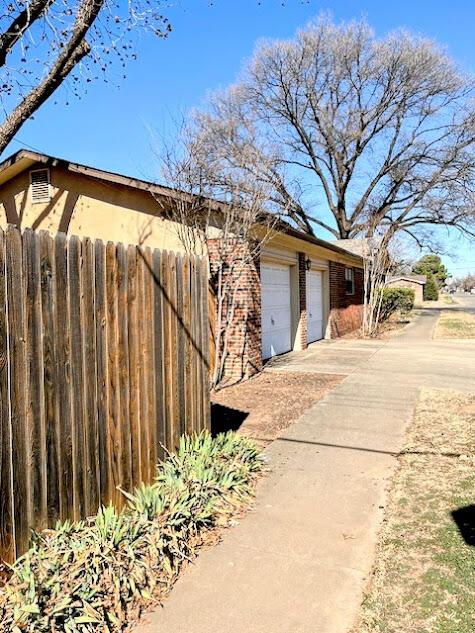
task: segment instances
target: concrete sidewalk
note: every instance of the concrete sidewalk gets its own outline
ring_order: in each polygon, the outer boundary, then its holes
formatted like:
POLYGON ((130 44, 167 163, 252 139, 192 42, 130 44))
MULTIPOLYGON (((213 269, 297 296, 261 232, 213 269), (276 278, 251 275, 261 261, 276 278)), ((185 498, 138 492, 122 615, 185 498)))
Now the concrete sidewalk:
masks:
POLYGON ((340 356, 345 371, 351 372, 337 388, 312 408, 266 450, 272 471, 260 486, 255 510, 247 515, 238 526, 225 532, 222 544, 202 552, 194 565, 180 578, 164 606, 148 617, 148 623, 137 628, 137 633, 347 633, 353 624, 372 563, 378 530, 383 517, 388 480, 396 463, 395 456, 403 445, 405 428, 412 415, 420 386, 425 384, 473 391, 475 375, 475 344, 433 341, 431 335, 438 311, 426 311, 401 334, 385 342, 336 342, 330 346, 313 347, 297 368, 309 371, 322 371, 328 363, 335 367, 340 356), (351 363, 345 362, 345 348, 351 352, 351 363))

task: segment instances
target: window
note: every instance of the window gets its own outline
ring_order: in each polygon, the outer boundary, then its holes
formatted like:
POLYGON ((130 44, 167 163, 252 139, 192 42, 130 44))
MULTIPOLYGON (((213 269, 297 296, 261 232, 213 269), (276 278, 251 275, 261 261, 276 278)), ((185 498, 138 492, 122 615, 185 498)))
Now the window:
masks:
POLYGON ((354 276, 354 269, 352 268, 345 268, 345 272, 346 294, 349 295, 353 295, 355 291, 354 276))
POLYGON ((42 203, 49 202, 51 199, 49 169, 38 169, 30 172, 30 177, 32 197, 32 203, 42 203))

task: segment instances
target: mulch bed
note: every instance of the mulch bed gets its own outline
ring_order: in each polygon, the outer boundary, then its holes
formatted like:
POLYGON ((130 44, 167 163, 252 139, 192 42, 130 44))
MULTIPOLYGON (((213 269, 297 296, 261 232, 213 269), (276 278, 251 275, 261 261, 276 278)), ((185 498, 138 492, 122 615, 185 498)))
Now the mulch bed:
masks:
POLYGON ((265 371, 249 380, 224 388, 212 394, 212 427, 214 433, 232 429, 251 437, 260 443, 265 444, 273 440, 286 428, 295 421, 316 402, 321 399, 343 379, 342 375, 319 374, 308 372, 279 372, 265 371))

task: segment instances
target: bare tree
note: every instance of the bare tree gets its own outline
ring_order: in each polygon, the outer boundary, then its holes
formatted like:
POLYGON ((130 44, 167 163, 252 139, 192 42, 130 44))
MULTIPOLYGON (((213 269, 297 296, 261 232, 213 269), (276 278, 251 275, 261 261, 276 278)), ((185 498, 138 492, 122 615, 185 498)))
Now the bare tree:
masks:
MULTIPOLYGON (((270 193, 265 185, 250 188, 234 173, 222 180, 219 191, 220 201, 209 197, 217 189, 209 186, 209 161, 203 162, 203 148, 187 135, 184 127, 180 138, 182 144, 163 149, 160 153, 163 176, 170 187, 169 195, 157 197, 166 215, 176 223, 177 234, 186 252, 193 255, 206 255, 210 261, 210 284, 215 304, 213 308, 214 366, 211 381, 213 388, 221 386, 227 377, 228 361, 230 357, 230 341, 239 339, 244 347, 247 343, 247 328, 242 328, 249 318, 253 318, 253 308, 247 301, 241 304, 240 291, 244 283, 249 283, 249 271, 263 246, 277 228, 278 218, 262 211, 270 193), (241 327, 241 335, 235 335, 241 327)), ((233 357, 239 356, 234 348, 233 357)))
POLYGON ((13 0, 3 3, 0 12, 0 102, 5 116, 0 123, 0 154, 21 127, 69 77, 72 91, 79 96, 88 82, 105 72, 116 56, 122 68, 127 60, 135 57, 135 41, 139 32, 146 30, 164 38, 168 33, 171 26, 159 10, 161 0, 131 0, 127 2, 119 0, 13 0))
POLYGON ((268 209, 286 213, 297 227, 310 234, 316 226, 325 229, 338 239, 371 234, 373 228, 382 225, 394 232, 403 231, 419 242, 420 227, 453 226, 471 235, 475 234, 473 215, 475 116, 472 104, 474 84, 434 42, 399 31, 378 40, 365 21, 336 25, 324 16, 299 31, 290 41, 265 41, 259 44, 236 84, 210 97, 206 108, 192 114, 192 125, 196 141, 204 149, 214 170, 209 173, 211 185, 217 188, 232 172, 247 173, 247 183, 266 184, 271 192, 268 209))

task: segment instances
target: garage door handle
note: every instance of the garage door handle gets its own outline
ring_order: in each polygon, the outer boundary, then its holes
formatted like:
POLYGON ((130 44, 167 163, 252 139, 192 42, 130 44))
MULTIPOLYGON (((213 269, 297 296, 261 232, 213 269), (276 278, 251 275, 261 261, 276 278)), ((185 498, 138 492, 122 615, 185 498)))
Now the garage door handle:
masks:
POLYGON ((271 325, 275 325, 275 322, 273 317, 271 315, 271 325))

